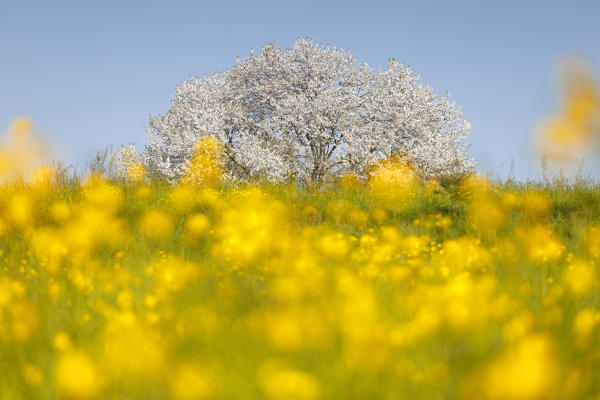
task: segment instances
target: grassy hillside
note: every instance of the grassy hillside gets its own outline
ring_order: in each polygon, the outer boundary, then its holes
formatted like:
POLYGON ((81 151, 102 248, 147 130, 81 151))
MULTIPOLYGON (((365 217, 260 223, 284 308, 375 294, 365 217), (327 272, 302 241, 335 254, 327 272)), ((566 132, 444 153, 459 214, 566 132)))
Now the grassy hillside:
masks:
POLYGON ((0 399, 211 399, 425 399, 448 398, 482 399, 593 398, 600 395, 598 261, 600 254, 600 190, 591 184, 558 182, 535 185, 491 182, 475 175, 458 182, 419 182, 407 169, 387 165, 374 172, 367 185, 347 176, 329 189, 308 192, 292 185, 208 186, 112 181, 94 177, 83 183, 53 183, 51 174, 40 174, 32 184, 5 184, 0 191, 0 399))

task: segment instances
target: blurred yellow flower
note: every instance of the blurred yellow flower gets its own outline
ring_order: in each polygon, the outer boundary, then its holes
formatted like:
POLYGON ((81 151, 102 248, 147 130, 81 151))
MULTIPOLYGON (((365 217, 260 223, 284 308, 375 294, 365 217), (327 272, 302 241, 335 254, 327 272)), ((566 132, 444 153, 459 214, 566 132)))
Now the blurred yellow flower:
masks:
POLYGON ((16 226, 22 228, 32 223, 34 218, 34 211, 32 199, 24 193, 18 193, 13 196, 6 205, 6 219, 16 226))
POLYGON ((526 246, 526 253, 530 260, 535 263, 545 263, 559 260, 563 255, 565 251, 565 247, 561 240, 551 228, 542 224, 538 224, 530 227, 523 227, 516 230, 516 234, 526 246))
POLYGON ((519 195, 513 192, 509 191, 504 191, 502 194, 500 204, 506 209, 504 210, 511 211, 516 210, 521 204, 521 199, 519 195))
POLYGON ((192 363, 184 363, 177 366, 170 380, 170 389, 174 399, 179 400, 195 400, 212 399, 215 395, 215 386, 214 377, 204 368, 192 363))
POLYGON ((62 201, 58 201, 51 206, 50 212, 50 216, 57 222, 62 222, 70 218, 72 214, 71 208, 66 202, 62 201))
POLYGON ((550 209, 551 205, 547 195, 540 191, 528 190, 523 195, 520 202, 521 209, 523 216, 527 219, 535 219, 544 217, 550 209))
POLYGON ((488 196, 491 192, 492 188, 492 185, 489 177, 484 176, 476 174, 470 174, 461 180, 459 190, 460 193, 464 198, 471 199, 488 196))
POLYGON ((11 315, 12 323, 12 334, 15 341, 20 342, 24 342, 30 339, 30 337, 34 335, 39 325, 39 312, 33 304, 26 300, 23 300, 18 302, 14 302, 10 308, 9 311, 11 315))
POLYGON ((506 215, 501 207, 497 203, 496 201, 489 199, 477 199, 470 203, 468 206, 466 218, 470 226, 476 231, 484 233, 494 233, 500 229, 506 222, 506 215))
POLYGON ((577 259, 570 263, 564 271, 563 280, 564 285, 568 293, 575 297, 580 297, 590 293, 594 289, 598 286, 597 273, 594 265, 587 261, 582 259, 577 259))
POLYGON ((29 135, 33 128, 33 121, 29 118, 25 117, 21 117, 14 120, 10 128, 10 131, 15 133, 15 134, 20 136, 29 135))
POLYGON ((141 183, 145 181, 146 175, 146 167, 141 163, 135 163, 131 165, 128 165, 125 173, 126 177, 130 182, 135 183, 141 183))
POLYGON ((44 377, 43 373, 40 368, 33 364, 28 363, 23 366, 23 377, 25 381, 28 384, 35 387, 40 385, 43 383, 44 377))
POLYGON ((114 379, 125 382, 131 379, 148 383, 159 379, 167 368, 165 344, 160 333, 141 322, 137 315, 130 311, 125 311, 114 313, 107 313, 108 322, 101 337, 104 361, 111 367, 110 372, 114 379))
POLYGON ((359 177, 354 173, 346 173, 338 179, 337 183, 343 191, 350 191, 358 189, 361 185, 361 181, 359 177))
POLYGON ((185 223, 185 233, 189 239, 199 239, 207 232, 211 225, 209 218, 206 215, 199 213, 192 215, 188 217, 185 223))
POLYGON ((56 173, 53 167, 49 165, 43 165, 34 169, 29 178, 29 181, 34 189, 41 194, 45 194, 50 191, 54 188, 53 182, 56 177, 56 173))
POLYGON ((234 263, 236 265, 247 265, 257 261, 260 257, 271 255, 288 246, 287 233, 287 208, 281 203, 272 199, 258 188, 251 188, 235 193, 230 200, 231 207, 223 211, 219 222, 215 230, 215 234, 218 240, 212 250, 213 257, 234 263))
POLYGON ((583 234, 582 238, 582 242, 583 246, 586 251, 592 258, 599 259, 600 257, 600 225, 592 225, 587 227, 583 234))
POLYGON ((576 345, 581 349, 587 347, 591 342, 595 328, 600 322, 600 312, 590 308, 585 308, 578 312, 573 323, 573 331, 576 345))
POLYGON ((540 334, 532 334, 525 337, 504 351, 488 366, 480 373, 476 373, 471 384, 471 391, 467 391, 466 398, 500 399, 507 400, 529 400, 547 398, 551 397, 559 386, 560 370, 561 370, 554 354, 554 343, 548 336, 540 334))
POLYGON ((113 213, 117 211, 123 206, 124 196, 121 188, 106 182, 102 177, 92 177, 84 184, 83 191, 86 205, 98 208, 107 213, 113 213))
POLYGON ((299 370, 288 367, 281 363, 273 360, 265 363, 260 367, 257 376, 259 386, 266 398, 273 400, 315 400, 321 397, 321 391, 319 382, 313 375, 299 370))
POLYGON ((368 172, 368 185, 370 194, 382 205, 391 210, 402 210, 408 207, 420 189, 420 182, 413 168, 406 161, 393 157, 372 167, 368 172))
POLYGON ((61 331, 54 336, 52 342, 53 346, 56 350, 63 351, 67 350, 71 348, 71 341, 69 337, 65 332, 61 331))
POLYGON ((12 182, 24 180, 34 169, 42 164, 47 156, 47 151, 48 145, 34 135, 33 122, 28 117, 22 117, 17 119, 12 123, 6 136, 0 142, 0 182, 12 182))
POLYGON ((194 210, 200 204, 200 191, 194 185, 186 184, 181 184, 176 186, 169 192, 168 197, 169 205, 171 209, 180 214, 185 214, 194 210))
POLYGON ((103 379, 94 362, 87 354, 81 351, 71 351, 61 355, 56 362, 54 369, 56 386, 59 393, 63 396, 70 399, 89 399, 94 397, 99 394, 103 385, 103 379))
POLYGON ((140 219, 139 224, 140 229, 145 236, 154 240, 161 240, 170 237, 174 229, 174 223, 172 217, 167 213, 161 210, 155 209, 154 210, 150 210, 144 213, 140 219))
POLYGON ((199 139, 195 145, 195 151, 188 164, 186 171, 181 179, 181 183, 185 184, 206 185, 211 186, 217 184, 222 180, 224 173, 224 165, 223 156, 224 148, 222 144, 216 137, 210 136, 206 136, 199 139))
POLYGON ((539 128, 537 142, 538 149, 544 154, 549 156, 552 161, 575 161, 587 151, 600 132, 600 90, 590 71, 590 67, 581 60, 570 59, 563 65, 562 78, 564 86, 563 103, 559 111, 553 116, 545 119, 539 128))
POLYGON ((521 312, 513 317, 509 322, 505 324, 502 332, 503 334, 503 338, 507 343, 514 342, 520 339, 530 332, 534 325, 535 320, 535 316, 531 312, 526 310, 521 312))

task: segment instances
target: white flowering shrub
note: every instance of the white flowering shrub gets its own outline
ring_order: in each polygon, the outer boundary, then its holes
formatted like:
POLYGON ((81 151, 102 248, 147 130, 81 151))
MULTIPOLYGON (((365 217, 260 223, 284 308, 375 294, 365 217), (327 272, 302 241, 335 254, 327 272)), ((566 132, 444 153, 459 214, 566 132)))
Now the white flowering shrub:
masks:
POLYGON ((116 171, 119 178, 131 181, 142 181, 145 177, 145 159, 137 151, 134 145, 130 143, 128 146, 122 146, 116 155, 117 159, 117 164, 116 171))
POLYGON ((368 65, 359 63, 351 52, 323 46, 307 39, 298 39, 292 49, 282 50, 269 43, 259 54, 252 52, 228 71, 203 78, 192 78, 176 87, 176 94, 165 116, 151 117, 147 127, 149 143, 143 154, 149 172, 176 182, 185 174, 199 139, 206 136, 214 136, 222 142, 227 176, 234 179, 265 177, 271 180, 282 180, 292 176, 311 187, 349 171, 363 176, 366 169, 377 161, 397 154, 409 160, 423 177, 460 174, 471 170, 475 163, 466 153, 465 141, 470 133, 470 123, 463 119, 462 110, 445 98, 440 98, 408 67, 392 59, 387 69, 375 69, 368 65))

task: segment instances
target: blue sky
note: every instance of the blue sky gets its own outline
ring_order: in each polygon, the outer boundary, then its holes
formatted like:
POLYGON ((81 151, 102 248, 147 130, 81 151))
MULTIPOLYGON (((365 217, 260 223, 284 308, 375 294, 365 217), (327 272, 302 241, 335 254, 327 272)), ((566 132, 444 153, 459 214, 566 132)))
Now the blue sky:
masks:
MULTIPOLYGON (((176 85, 191 75, 203 75, 231 68, 237 56, 243 56, 269 42, 283 48, 291 47, 296 37, 311 37, 319 42, 350 49, 362 62, 385 66, 392 57, 407 63, 441 94, 448 91, 473 125, 470 152, 479 162, 479 171, 505 177, 514 159, 516 177, 525 178, 539 174, 540 160, 531 154, 531 134, 540 118, 556 110, 558 98, 556 67, 564 56, 577 55, 588 60, 596 72, 600 71, 600 1, 410 1, 239 1, 203 2, 163 1, 53 1, 1 0, 0 8, 0 130, 5 130, 14 118, 24 115, 32 117, 39 131, 57 143, 60 158, 82 166, 102 146, 134 143, 142 150, 149 113, 157 116, 167 111, 176 85)), ((600 178, 600 169, 591 167, 587 171, 600 178)))

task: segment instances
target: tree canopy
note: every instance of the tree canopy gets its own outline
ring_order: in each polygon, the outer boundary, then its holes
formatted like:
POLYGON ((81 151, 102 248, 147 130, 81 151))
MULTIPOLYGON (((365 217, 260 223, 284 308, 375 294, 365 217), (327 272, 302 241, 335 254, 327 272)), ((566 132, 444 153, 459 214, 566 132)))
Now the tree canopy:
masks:
POLYGON ((259 53, 252 52, 229 70, 211 76, 191 78, 176 87, 176 94, 166 115, 151 118, 147 127, 149 142, 142 156, 150 172, 176 182, 184 175, 193 155, 195 142, 206 136, 215 136, 223 145, 227 177, 243 180, 262 177, 277 181, 293 177, 310 186, 317 186, 328 179, 350 172, 363 176, 368 168, 378 161, 394 155, 406 158, 422 176, 454 175, 470 171, 475 163, 467 154, 465 141, 470 133, 470 123, 464 119, 461 109, 446 98, 441 98, 407 66, 391 58, 386 70, 359 63, 349 51, 314 43, 312 39, 298 39, 291 49, 282 50, 271 44, 265 45, 259 53))

